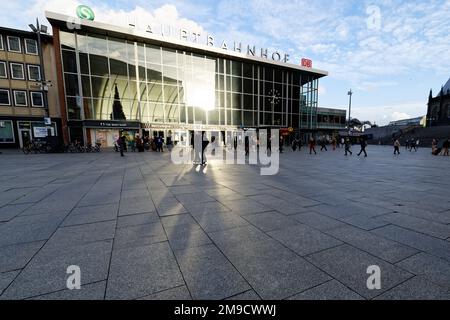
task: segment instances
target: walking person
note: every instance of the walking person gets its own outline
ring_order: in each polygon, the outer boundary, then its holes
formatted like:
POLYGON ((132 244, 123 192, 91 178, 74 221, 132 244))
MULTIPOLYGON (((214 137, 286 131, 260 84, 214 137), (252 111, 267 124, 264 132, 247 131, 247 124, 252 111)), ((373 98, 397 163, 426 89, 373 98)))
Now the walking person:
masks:
POLYGON ((124 157, 124 151, 126 140, 125 141, 125 136, 121 133, 117 141, 117 142, 121 157, 124 157))
POLYGON ((394 155, 396 154, 400 155, 400 147, 401 145, 398 139, 396 139, 394 143, 394 155))
POLYGON ((337 150, 336 149, 336 138, 334 137, 333 136, 332 141, 333 151, 337 150))
POLYGON ((448 140, 444 141, 443 145, 444 153, 443 151, 443 156, 449 156, 450 152, 449 154, 450 143, 450 139, 446 139, 448 140))
POLYGON ((418 138, 415 143, 416 149, 416 153, 418 151, 420 143, 420 141, 418 138))
POLYGON ((311 155, 313 151, 315 153, 313 154, 318 154, 317 153, 315 149, 316 141, 314 137, 312 135, 309 139, 309 145, 310 151, 310 155, 311 155))
POLYGON ((351 148, 351 143, 349 138, 346 138, 345 141, 345 156, 349 155, 348 154, 349 152, 351 156, 352 155, 352 151, 350 150, 351 148))
POLYGON ((326 142, 325 138, 322 138, 320 141, 321 148, 320 151, 323 151, 325 148, 325 151, 328 151, 326 146, 326 142))
POLYGON ((365 139, 361 138, 360 141, 360 145, 361 149, 359 153, 358 152, 357 156, 360 156, 364 151, 365 157, 367 157, 366 146, 367 148, 367 143, 365 139))
POLYGON ((412 139, 410 142, 410 152, 412 152, 413 148, 417 153, 416 139, 412 139))
POLYGON ((205 132, 202 132, 202 141, 201 158, 201 164, 202 166, 206 165, 205 149, 206 149, 209 144, 209 142, 206 136, 205 132))
POLYGON ((410 145, 410 141, 408 138, 405 143, 405 150, 408 150, 410 145))

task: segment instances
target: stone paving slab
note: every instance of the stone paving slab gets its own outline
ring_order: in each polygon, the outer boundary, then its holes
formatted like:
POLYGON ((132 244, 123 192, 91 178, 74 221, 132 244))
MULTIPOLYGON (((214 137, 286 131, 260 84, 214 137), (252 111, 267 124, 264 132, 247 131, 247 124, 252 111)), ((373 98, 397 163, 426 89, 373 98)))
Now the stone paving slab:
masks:
POLYGON ((342 246, 330 249, 311 255, 306 259, 334 278, 362 296, 366 298, 373 298, 409 279, 413 277, 413 275, 397 267, 367 253, 347 245, 342 246), (369 290, 366 285, 368 277, 367 268, 373 265, 379 266, 382 271, 382 286, 381 290, 369 290))
POLYGON ((389 291, 383 294, 375 299, 382 300, 450 300, 450 294, 447 290, 424 279, 420 277, 414 277, 389 291))
POLYGON ((267 232, 292 226, 300 224, 295 220, 291 218, 285 216, 277 212, 264 212, 260 213, 248 215, 245 215, 243 218, 258 228, 265 232, 267 232))
POLYGON ((321 232, 304 225, 296 225, 289 227, 267 233, 272 237, 280 242, 301 256, 304 256, 310 254, 340 245, 342 242, 321 232))
POLYGON ((120 249, 113 252, 106 292, 106 299, 135 299, 144 297, 157 292, 184 285, 182 275, 178 267, 172 251, 167 243, 159 243, 146 246, 131 248, 120 249))
POLYGON ((377 220, 387 222, 402 227, 426 234, 431 236, 439 238, 444 239, 450 238, 450 226, 431 221, 409 216, 409 215, 398 213, 392 213, 394 214, 384 215, 377 218, 377 220))
POLYGON ((80 267, 82 278, 84 283, 88 283, 106 280, 108 276, 108 269, 112 246, 112 240, 109 240, 76 246, 72 246, 69 251, 66 247, 49 247, 45 246, 22 271, 8 289, 4 293, 2 297, 9 299, 22 299, 66 289, 67 274, 66 271, 69 266, 76 265, 80 267))
POLYGON ((326 231, 327 234, 331 235, 340 240, 389 262, 394 263, 410 257, 418 252, 417 250, 384 238, 377 236, 373 234, 369 234, 360 229, 349 226, 348 227, 338 228, 326 231))
POLYGON ((0 222, 7 222, 11 220, 15 217, 22 213, 25 210, 31 206, 31 204, 26 203, 28 204, 21 204, 7 205, 0 208, 0 222))
POLYGON ((298 294, 291 297, 287 300, 364 300, 364 298, 339 282, 335 280, 330 281, 315 287, 298 294))
POLYGON ((431 281, 450 290, 450 262, 424 253, 420 253, 395 264, 398 266, 429 281, 431 281))
POLYGON ((81 285, 81 288, 78 290, 71 290, 67 289, 30 298, 30 300, 100 300, 104 299, 106 283, 106 281, 100 281, 98 282, 81 285))
POLYGON ((328 217, 315 212, 309 212, 293 215, 292 218, 300 222, 316 229, 324 231, 329 230, 335 228, 342 227, 346 226, 346 224, 337 220, 328 217))
POLYGON ((390 225, 371 231, 371 232, 378 235, 389 239, 406 245, 416 249, 444 259, 450 262, 450 241, 446 241, 423 234, 413 231, 398 227, 399 226, 390 225))
POLYGON ((181 286, 179 287, 178 287, 162 291, 145 297, 138 299, 141 300, 192 300, 192 298, 186 286, 181 286))
POLYGON ((252 301, 261 300, 261 299, 256 293, 254 290, 249 290, 247 291, 233 296, 226 299, 227 300, 247 300, 252 301))
MULTIPOLYGON (((2 294, 6 288, 10 285, 19 273, 19 271, 12 271, 8 272, 0 273, 0 295, 2 295, 2 294)), ((1 296, 0 299, 1 301, 1 296)))
POLYGON ((38 242, 33 242, 14 245, 4 247, 0 247, 0 273, 24 268, 31 259, 42 247, 45 243, 45 241, 36 241, 38 242))
POLYGON ((252 228, 238 228, 219 232, 215 232, 210 234, 215 243, 260 296, 264 299, 283 299, 296 293, 324 282, 330 279, 327 275, 277 242, 256 230, 252 228), (243 247, 242 243, 246 243, 243 247))
POLYGON ((223 299, 250 289, 250 287, 246 281, 223 255, 213 244, 204 246, 175 251, 176 257, 183 275, 193 299, 208 300, 206 299, 214 300, 223 299))

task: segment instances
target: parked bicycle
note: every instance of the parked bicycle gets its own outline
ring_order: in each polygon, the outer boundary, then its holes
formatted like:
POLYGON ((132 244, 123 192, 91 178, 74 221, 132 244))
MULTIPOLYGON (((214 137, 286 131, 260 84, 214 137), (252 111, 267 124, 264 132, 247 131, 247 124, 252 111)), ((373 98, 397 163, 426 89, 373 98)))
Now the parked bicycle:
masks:
POLYGON ((50 150, 48 150, 48 146, 46 143, 35 141, 33 140, 23 146, 22 150, 24 154, 28 154, 32 152, 36 153, 34 154, 41 153, 46 153, 50 150))

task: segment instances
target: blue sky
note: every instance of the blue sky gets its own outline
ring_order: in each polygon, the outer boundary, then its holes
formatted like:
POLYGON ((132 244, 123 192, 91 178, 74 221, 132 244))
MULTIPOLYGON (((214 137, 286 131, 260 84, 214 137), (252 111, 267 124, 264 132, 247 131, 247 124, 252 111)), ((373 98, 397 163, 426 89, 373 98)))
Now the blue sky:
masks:
POLYGON ((127 23, 127 16, 134 15, 140 21, 187 27, 191 30, 214 34, 218 42, 225 40, 231 43, 235 40, 265 48, 278 49, 291 55, 291 63, 299 63, 302 56, 313 60, 313 67, 329 71, 330 75, 320 82, 319 105, 325 107, 348 108, 347 90, 354 90, 352 115, 364 120, 384 124, 394 120, 426 114, 426 104, 430 88, 436 93, 450 76, 450 0, 407 1, 395 0, 315 0, 274 1, 270 0, 225 0, 211 1, 189 0, 158 0, 154 1, 128 0, 109 1, 47 0, 19 0, 2 3, 3 11, 11 14, 1 16, 0 25, 23 29, 37 16, 44 20, 44 9, 74 15, 76 6, 82 3, 91 6, 96 14, 96 20, 117 24, 127 23))

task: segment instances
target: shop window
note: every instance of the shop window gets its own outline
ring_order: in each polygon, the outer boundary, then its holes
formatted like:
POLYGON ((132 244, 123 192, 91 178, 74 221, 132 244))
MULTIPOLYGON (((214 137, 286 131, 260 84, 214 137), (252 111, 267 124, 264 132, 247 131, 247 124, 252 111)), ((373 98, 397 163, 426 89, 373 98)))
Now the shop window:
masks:
POLYGON ((0 143, 14 143, 15 141, 13 127, 13 122, 9 120, 0 120, 0 143))

